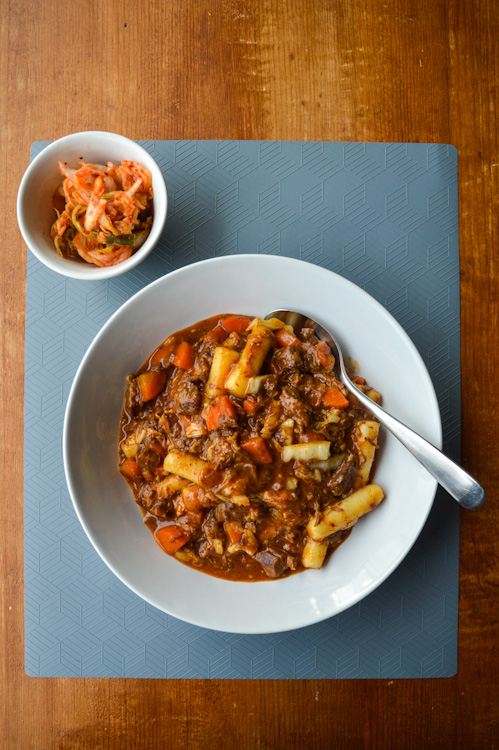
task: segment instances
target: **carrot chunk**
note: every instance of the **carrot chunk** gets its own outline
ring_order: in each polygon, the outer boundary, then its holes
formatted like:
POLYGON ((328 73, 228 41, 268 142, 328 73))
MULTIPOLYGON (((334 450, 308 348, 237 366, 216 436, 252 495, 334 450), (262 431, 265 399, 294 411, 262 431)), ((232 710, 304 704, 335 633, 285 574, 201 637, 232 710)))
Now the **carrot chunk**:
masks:
POLYGON ((175 366, 185 370, 189 370, 193 366, 195 357, 193 348, 191 344, 186 341, 182 341, 175 351, 175 355, 173 359, 173 363, 175 366))
POLYGON ((221 322, 226 331, 240 333, 245 331, 252 319, 247 316, 232 316, 225 319, 221 322))
POLYGON ((235 420, 237 419, 237 412, 235 407, 227 394, 217 399, 207 410, 205 420, 209 431, 217 429, 223 425, 223 418, 226 417, 235 420))
POLYGON ((119 469, 121 473, 128 477, 133 479, 133 478, 141 476, 141 473, 134 458, 128 458, 124 463, 120 465, 119 469))
POLYGON ((318 359, 322 367, 329 368, 334 367, 335 361, 334 357, 328 345, 325 341, 319 341, 315 348, 318 359))
POLYGON ((219 343, 221 343, 226 339, 228 335, 228 331, 221 325, 217 325, 213 330, 211 333, 213 333, 216 337, 219 343))
POLYGON ((268 541, 274 538, 277 534, 278 529, 276 525, 273 521, 269 520, 265 520, 257 533, 257 537, 260 542, 268 541))
POLYGON ((164 387, 166 380, 166 371, 162 370, 152 370, 139 374, 138 379, 140 389, 141 397, 144 402, 148 401, 157 396, 164 387))
POLYGON ((225 532, 226 532, 232 544, 237 544, 241 539, 244 532, 244 529, 242 525, 239 521, 227 521, 224 525, 225 532))
POLYGON ((294 346, 300 346, 301 342, 295 335, 288 331, 284 329, 279 329, 275 331, 275 338, 277 343, 279 347, 294 346))
POLYGON ((248 453, 256 464, 263 464, 272 463, 273 458, 268 446, 264 438, 260 436, 249 438, 241 442, 241 447, 248 453))
POLYGON ((250 416, 256 413, 260 407, 260 403, 250 398, 246 398, 243 402, 243 407, 250 416))
POLYGON ((179 550, 189 541, 189 536, 185 533, 183 529, 175 525, 159 527, 154 533, 154 537, 159 546, 168 554, 173 555, 179 550))
POLYGON ((326 390, 321 400, 323 405, 327 407, 338 408, 342 409, 348 407, 349 403, 348 399, 344 396, 340 389, 334 386, 329 386, 326 390))
POLYGON ((162 363, 171 353, 171 349, 164 347, 162 347, 155 352, 151 358, 150 363, 151 366, 162 363))

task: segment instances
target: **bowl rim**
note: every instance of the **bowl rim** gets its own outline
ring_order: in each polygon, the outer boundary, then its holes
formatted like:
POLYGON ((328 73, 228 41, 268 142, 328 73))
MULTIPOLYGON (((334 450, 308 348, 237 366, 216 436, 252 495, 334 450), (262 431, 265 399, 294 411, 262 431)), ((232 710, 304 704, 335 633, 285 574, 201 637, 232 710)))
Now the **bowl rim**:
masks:
POLYGON ((18 225, 24 241, 28 248, 38 260, 53 271, 63 276, 84 281, 99 281, 120 275, 135 267, 147 257, 159 240, 166 222, 168 210, 168 192, 164 176, 155 158, 140 143, 125 136, 111 131, 90 130, 71 133, 51 142, 40 151, 29 164, 20 181, 17 194, 16 209, 18 225), (81 139, 89 138, 110 140, 127 145, 132 144, 146 155, 154 165, 155 195, 158 188, 164 199, 165 208, 161 213, 155 212, 150 233, 143 245, 128 259, 114 266, 98 268, 88 264, 80 267, 68 260, 69 269, 61 267, 55 260, 60 257, 56 254, 53 263, 52 258, 39 249, 37 240, 24 221, 24 204, 31 180, 37 169, 62 147, 70 146, 81 139))
MULTIPOLYGON (((392 560, 391 564, 356 597, 333 613, 319 616, 314 621, 305 615, 289 626, 276 628, 271 625, 264 627, 247 626, 243 629, 215 627, 193 617, 188 618, 166 609, 142 593, 119 573, 115 565, 107 558, 105 549, 102 549, 85 517, 83 509, 80 505, 70 465, 70 425, 77 396, 77 384, 94 350, 123 311, 149 292, 151 288, 162 283, 166 277, 175 277, 192 272, 193 267, 201 269, 209 264, 257 260, 264 263, 273 263, 277 258, 298 267, 309 266, 338 278, 341 283, 352 288, 369 300, 370 304, 390 323, 405 340, 415 359, 419 361, 420 369, 430 399, 429 412, 432 416, 432 425, 435 431, 432 441, 435 446, 441 449, 442 443, 442 423, 438 400, 430 375, 422 357, 408 334, 389 311, 371 295, 355 283, 328 269, 309 262, 283 256, 262 255, 249 253, 207 259, 190 264, 162 275, 139 290, 121 305, 110 317, 98 332, 86 350, 74 377, 65 410, 63 433, 63 461, 66 480, 74 509, 92 545, 101 558, 119 580, 123 583, 141 599, 156 608, 180 620, 209 630, 252 635, 287 632, 312 625, 331 618, 356 605, 380 586, 398 567, 410 551, 419 537, 434 504, 438 482, 428 474, 428 506, 421 516, 409 544, 392 560)), ((254 582, 247 585, 280 585, 279 580, 268 582, 254 582)), ((239 582, 218 579, 229 585, 243 585, 239 582)), ((290 578, 280 579, 284 582, 290 578)))

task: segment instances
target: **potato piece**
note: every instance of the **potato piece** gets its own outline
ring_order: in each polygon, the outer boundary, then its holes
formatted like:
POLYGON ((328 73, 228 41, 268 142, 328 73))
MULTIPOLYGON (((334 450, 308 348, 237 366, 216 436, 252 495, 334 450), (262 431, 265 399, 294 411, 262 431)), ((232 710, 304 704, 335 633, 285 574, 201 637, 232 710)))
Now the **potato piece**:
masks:
POLYGON ((368 481, 377 447, 377 439, 380 427, 379 423, 371 420, 365 420, 358 423, 354 431, 353 440, 357 450, 359 461, 359 468, 354 481, 354 490, 358 489, 366 485, 368 481))
POLYGON ((225 394, 226 392, 224 385, 231 368, 239 358, 239 353, 232 349, 222 346, 216 346, 209 375, 205 388, 205 393, 208 398, 215 399, 225 394))
POLYGON ((264 326, 272 330, 284 329, 291 333, 295 333, 292 325, 287 324, 277 318, 273 318, 266 320, 259 318, 255 318, 248 326, 247 330, 254 330, 255 328, 264 326))
POLYGON ((121 443, 121 449, 123 453, 127 459, 133 458, 137 455, 138 449, 138 445, 135 440, 133 435, 129 438, 121 443))
POLYGON ((313 517, 307 525, 307 533, 312 539, 319 541, 338 531, 349 528, 355 524, 359 518, 377 507, 384 497, 383 490, 377 485, 371 484, 363 487, 333 506, 325 510, 323 518, 318 524, 313 517))
POLYGON ((379 392, 372 388, 371 388, 366 391, 366 395, 372 400, 377 403, 380 403, 381 399, 381 395, 379 392))
POLYGON ((138 449, 139 444, 144 438, 146 434, 146 429, 140 429, 130 435, 122 442, 120 446, 122 451, 127 458, 133 458, 137 455, 138 449))
POLYGON ((268 375, 261 375, 257 376, 248 378, 248 383, 245 395, 256 395, 259 391, 265 379, 268 379, 268 375))
POLYGON ((244 506, 248 506, 250 505, 250 501, 248 497, 246 495, 242 494, 234 494, 236 495, 231 495, 229 498, 230 502, 235 503, 233 504, 244 506))
POLYGON ((175 450, 168 453, 164 460, 163 466, 164 470, 202 486, 201 476, 208 468, 215 468, 206 461, 190 454, 175 450))
POLYGON ((272 345, 273 339, 273 334, 269 329, 258 325, 248 337, 246 344, 238 360, 225 382, 225 389, 233 395, 241 398, 245 396, 248 387, 249 379, 258 375, 264 360, 272 345))
POLYGON ((314 442, 294 444, 284 446, 282 450, 282 459, 285 463, 291 460, 302 460, 307 461, 312 460, 321 461, 325 461, 329 458, 330 450, 330 441, 321 441, 319 442, 314 442))
POLYGON ((293 419, 290 418, 283 421, 280 425, 278 430, 276 434, 276 438, 281 445, 290 446, 293 442, 294 432, 294 428, 295 424, 293 419))
POLYGON ((328 548, 328 541, 315 541, 314 539, 308 538, 305 544, 302 555, 302 565, 306 568, 318 569, 322 567, 328 548))
POLYGON ((159 499, 164 500, 179 492, 188 484, 187 480, 173 474, 171 474, 162 481, 156 486, 156 492, 159 499))
POLYGON ((345 453, 341 453, 331 457, 324 461, 320 461, 313 464, 311 466, 312 469, 319 469, 324 472, 333 471, 337 469, 342 463, 345 457, 345 453))
POLYGON ((218 539, 219 538, 215 538, 210 540, 209 541, 212 548, 216 554, 223 555, 224 551, 223 544, 222 540, 218 539))
POLYGON ((341 421, 342 412, 340 409, 332 408, 327 414, 326 418, 322 421, 315 424, 315 428, 320 431, 329 424, 337 424, 341 421))

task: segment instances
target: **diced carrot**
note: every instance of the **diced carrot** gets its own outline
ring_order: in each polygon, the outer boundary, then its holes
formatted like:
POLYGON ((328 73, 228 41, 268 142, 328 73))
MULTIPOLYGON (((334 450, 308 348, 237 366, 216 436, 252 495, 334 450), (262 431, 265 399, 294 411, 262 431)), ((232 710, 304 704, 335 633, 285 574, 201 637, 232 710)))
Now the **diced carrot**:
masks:
POLYGON ((343 409, 349 406, 349 401, 343 394, 340 389, 334 386, 329 386, 322 397, 321 401, 324 406, 343 409))
POLYGON ((279 329, 275 331, 275 338, 277 343, 279 347, 294 346, 300 346, 301 344, 300 340, 292 333, 284 329, 279 329))
POLYGON ((185 370, 189 370, 193 366, 195 357, 193 348, 191 344, 186 341, 182 341, 175 351, 175 355, 173 359, 173 363, 175 366, 185 370))
POLYGON ((224 525, 225 532, 226 532, 232 544, 237 544, 241 539, 244 532, 244 529, 242 525, 239 521, 227 521, 224 525))
POLYGON ((237 420, 237 413, 236 409, 228 395, 224 395, 217 399, 206 411, 205 420, 209 431, 222 427, 223 417, 227 417, 234 420, 237 420))
POLYGON ((269 520, 266 520, 261 527, 257 533, 257 537, 261 542, 270 540, 276 536, 277 531, 277 527, 275 523, 269 520))
POLYGON ((204 342, 212 342, 216 345, 219 345, 229 334, 219 325, 219 331, 213 329, 204 334, 201 339, 204 342))
POLYGON ((202 525, 205 515, 202 509, 195 511, 187 511, 187 519, 190 527, 199 527, 202 525))
POLYGON ((219 343, 221 343, 226 339, 228 335, 228 331, 221 325, 217 325, 216 328, 213 329, 212 333, 215 334, 217 339, 218 339, 219 343))
POLYGON ((166 380, 166 370, 152 370, 139 374, 138 379, 141 396, 144 402, 148 401, 157 396, 164 387, 166 380))
POLYGON ((315 348, 318 360, 323 367, 334 367, 335 360, 328 345, 325 341, 319 341, 315 348))
POLYGON ((178 526, 171 525, 157 528, 154 534, 154 537, 159 546, 168 554, 173 555, 185 545, 189 540, 189 536, 185 533, 183 529, 178 526))
POLYGON ((246 316, 232 316, 222 320, 222 324, 225 329, 230 332, 235 332, 239 333, 244 332, 253 318, 246 316))
POLYGON ((130 478, 133 478, 141 476, 141 473, 134 458, 128 458, 124 463, 120 465, 119 469, 121 473, 130 478))
POLYGON ((241 446, 251 457, 256 464, 263 464, 272 463, 273 459, 272 455, 264 438, 260 436, 249 438, 242 442, 241 446))
POLYGON ((150 367, 155 365, 163 362, 171 353, 171 349, 166 347, 162 347, 155 352, 151 358, 150 363, 150 367))
POLYGON ((250 416, 255 414, 258 410, 260 407, 260 403, 250 398, 246 398, 243 403, 243 408, 247 411, 250 416))

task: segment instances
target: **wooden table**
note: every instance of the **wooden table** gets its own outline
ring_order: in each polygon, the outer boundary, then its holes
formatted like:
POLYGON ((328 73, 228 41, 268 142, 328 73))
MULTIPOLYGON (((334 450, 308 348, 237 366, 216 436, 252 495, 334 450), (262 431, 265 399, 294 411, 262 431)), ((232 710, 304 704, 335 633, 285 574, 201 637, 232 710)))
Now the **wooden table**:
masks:
POLYGON ((499 411, 497 374, 499 162, 497 134, 499 13, 495 0, 385 0, 174 0, 79 2, 17 0, 3 5, 1 20, 1 161, 7 195, 1 215, 1 396, 2 430, 1 553, 1 747, 10 750, 33 748, 304 748, 320 747, 391 748, 491 748, 499 746, 497 631, 497 540, 499 460, 492 419, 499 411), (116 130, 132 138, 193 138, 451 142, 459 149, 461 244, 463 463, 487 488, 488 504, 478 513, 461 512, 459 671, 455 678, 427 680, 277 681, 204 681, 93 679, 31 679, 23 671, 23 403, 22 396, 26 252, 16 224, 15 201, 18 184, 28 163, 30 142, 88 129, 116 130))

